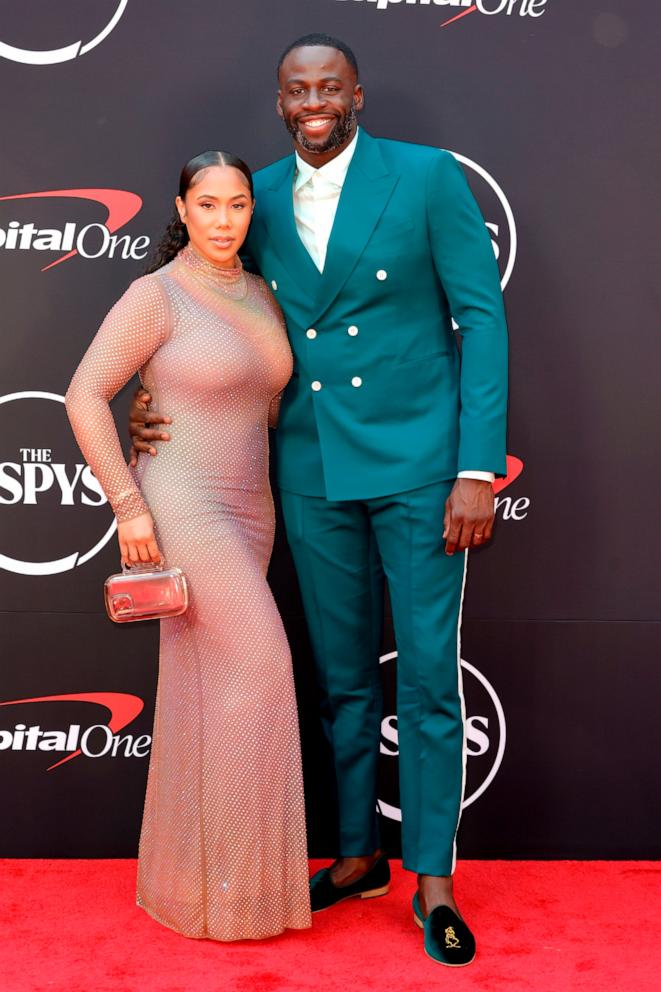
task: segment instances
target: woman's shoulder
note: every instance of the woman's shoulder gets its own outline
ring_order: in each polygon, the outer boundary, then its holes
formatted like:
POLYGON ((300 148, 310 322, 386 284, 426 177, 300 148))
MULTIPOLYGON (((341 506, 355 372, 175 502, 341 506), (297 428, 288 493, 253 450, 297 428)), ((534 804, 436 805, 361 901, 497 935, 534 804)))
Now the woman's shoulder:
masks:
POLYGON ((167 292, 170 281, 170 270, 172 262, 154 271, 146 273, 137 277, 129 286, 127 292, 131 292, 136 298, 141 297, 156 299, 160 298, 167 292))
POLYGON ((113 308, 126 314, 131 314, 143 319, 161 321, 169 316, 169 295, 167 287, 167 277, 162 274, 162 269, 139 276, 131 282, 113 308))
POLYGON ((255 292, 265 299, 275 302, 275 299, 271 290, 267 283, 260 275, 244 270, 245 276, 248 282, 248 286, 255 292))
POLYGON ((246 271, 245 276, 247 280, 249 288, 252 292, 263 304, 268 311, 277 315, 279 319, 283 320, 280 307, 270 287, 261 276, 246 271))

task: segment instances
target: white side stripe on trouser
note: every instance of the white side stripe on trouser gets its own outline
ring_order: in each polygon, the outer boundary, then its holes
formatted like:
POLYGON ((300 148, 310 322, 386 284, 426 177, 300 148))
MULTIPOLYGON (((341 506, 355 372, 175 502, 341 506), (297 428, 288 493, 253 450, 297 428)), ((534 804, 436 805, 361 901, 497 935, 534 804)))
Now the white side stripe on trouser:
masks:
POLYGON ((462 779, 460 799, 455 832, 453 842, 453 850, 451 874, 455 872, 457 856, 457 834, 461 817, 461 812, 464 799, 466 779, 466 710, 463 689, 463 681, 461 665, 461 628, 464 596, 466 583, 468 560, 468 549, 464 553, 465 557, 460 602, 457 627, 457 665, 458 691, 460 700, 463 732, 462 737, 462 779))

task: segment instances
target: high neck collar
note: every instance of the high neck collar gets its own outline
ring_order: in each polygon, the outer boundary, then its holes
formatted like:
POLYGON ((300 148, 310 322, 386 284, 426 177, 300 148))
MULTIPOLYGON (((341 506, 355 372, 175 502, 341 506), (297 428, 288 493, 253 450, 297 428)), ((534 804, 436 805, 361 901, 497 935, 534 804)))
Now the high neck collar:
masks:
POLYGON ((238 282, 243 276, 243 267, 240 259, 237 255, 238 265, 230 268, 220 266, 203 257, 190 242, 176 255, 180 260, 199 277, 217 284, 226 284, 238 282))

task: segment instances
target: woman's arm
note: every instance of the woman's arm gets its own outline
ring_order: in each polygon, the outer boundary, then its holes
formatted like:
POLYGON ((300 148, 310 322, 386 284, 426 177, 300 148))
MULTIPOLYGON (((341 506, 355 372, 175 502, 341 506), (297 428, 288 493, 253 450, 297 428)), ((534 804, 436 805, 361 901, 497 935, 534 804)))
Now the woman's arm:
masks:
POLYGON ((146 557, 146 547, 154 537, 149 535, 151 520, 148 508, 126 464, 109 404, 111 399, 150 358, 167 339, 169 331, 169 315, 167 301, 159 279, 149 276, 135 281, 108 314, 82 360, 71 382, 65 398, 67 412, 76 438, 84 456, 102 487, 115 513, 120 526, 129 521, 136 521, 135 526, 124 528, 124 542, 120 531, 123 557, 134 560, 149 560, 153 556, 146 557), (138 542, 143 552, 136 558, 131 554, 129 544, 138 542), (137 521, 147 515, 149 521, 137 521))

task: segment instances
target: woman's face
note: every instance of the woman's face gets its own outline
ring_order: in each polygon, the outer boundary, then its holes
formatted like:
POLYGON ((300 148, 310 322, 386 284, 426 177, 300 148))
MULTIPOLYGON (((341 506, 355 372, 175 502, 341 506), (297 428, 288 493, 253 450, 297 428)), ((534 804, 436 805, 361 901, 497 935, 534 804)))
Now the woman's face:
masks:
POLYGON ((238 169, 228 166, 212 166, 196 174, 184 198, 176 197, 176 206, 182 221, 186 226, 191 244, 201 255, 214 264, 223 267, 232 267, 235 263, 236 256, 247 234, 254 205, 246 178, 238 169))

